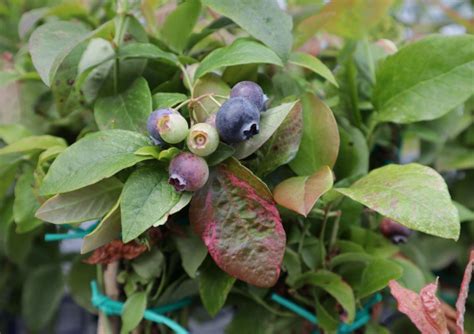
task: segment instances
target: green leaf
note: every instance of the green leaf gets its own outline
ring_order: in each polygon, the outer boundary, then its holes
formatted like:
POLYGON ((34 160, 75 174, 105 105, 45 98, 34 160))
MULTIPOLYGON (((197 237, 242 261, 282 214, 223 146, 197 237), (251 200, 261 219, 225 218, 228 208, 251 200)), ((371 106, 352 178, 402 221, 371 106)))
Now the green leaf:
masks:
POLYGON ((460 231, 460 224, 457 209, 452 203, 447 187, 442 177, 434 170, 428 167, 416 164, 406 165, 388 165, 374 170, 348 188, 336 188, 337 191, 365 205, 371 209, 412 229, 445 238, 458 239, 460 231))
POLYGON ((134 239, 151 227, 164 216, 178 203, 180 196, 168 182, 168 174, 155 166, 138 168, 128 179, 125 184, 122 195, 121 204, 122 228, 122 238, 124 242, 128 242, 134 239))
POLYGON ((274 64, 282 67, 283 65, 280 59, 272 50, 257 42, 246 39, 236 39, 231 45, 217 49, 213 51, 203 59, 196 71, 194 77, 195 80, 210 72, 222 67, 232 66, 241 64, 264 63, 274 64))
POLYGON ((119 207, 119 200, 115 205, 107 214, 101 221, 97 227, 90 233, 84 237, 83 242, 81 249, 81 254, 84 254, 96 249, 106 244, 115 239, 120 237, 121 225, 121 219, 119 207))
POLYGON ((392 261, 385 259, 376 258, 369 262, 369 263, 363 272, 361 281, 357 290, 357 294, 358 298, 363 298, 368 296, 386 287, 390 280, 397 279, 401 277, 403 273, 403 269, 398 265, 392 261))
POLYGON ((28 168, 19 178, 15 186, 15 198, 13 212, 14 219, 17 226, 16 231, 18 233, 24 233, 33 230, 44 223, 41 221, 35 218, 35 212, 40 207, 40 203, 35 196, 35 192, 34 188, 35 184, 35 180, 32 168, 28 168))
POLYGON ((210 315, 214 317, 223 306, 231 289, 235 282, 235 278, 228 275, 220 269, 209 259, 201 272, 199 279, 199 290, 201 299, 204 306, 210 315))
POLYGON ((275 170, 278 167, 290 162, 297 154, 302 137, 303 131, 303 116, 301 103, 297 103, 291 110, 276 131, 272 135, 255 153, 255 158, 248 162, 247 165, 259 176, 264 176, 275 170))
POLYGON ((367 254, 372 254, 377 257, 386 258, 390 257, 399 252, 399 248, 381 234, 377 232, 364 228, 357 226, 350 226, 349 233, 349 237, 352 242, 350 245, 347 240, 343 243, 345 245, 340 247, 346 247, 347 251, 356 252, 360 252, 361 245, 367 254))
POLYGON ((365 263, 369 262, 372 258, 372 256, 368 254, 359 252, 344 252, 346 253, 339 254, 333 257, 332 257, 330 262, 331 268, 334 268, 340 265, 349 263, 358 262, 365 263))
POLYGON ((16 141, 17 141, 26 137, 32 136, 32 134, 30 130, 24 126, 20 124, 14 123, 16 124, 0 124, 0 138, 7 144, 11 144, 16 141))
POLYGON ((93 280, 97 278, 97 271, 96 266, 84 263, 82 257, 77 257, 74 261, 68 274, 67 279, 67 285, 72 297, 75 303, 84 308, 88 311, 92 313, 96 313, 97 309, 92 305, 91 300, 91 295, 92 293, 90 283, 93 280))
POLYGON ((403 286, 418 293, 428 282, 426 280, 422 270, 415 265, 414 263, 407 259, 401 257, 397 257, 392 260, 396 263, 402 268, 403 272, 401 276, 398 280, 403 286))
POLYGON ((0 252, 10 261, 16 264, 23 265, 31 251, 32 247, 33 239, 35 236, 35 232, 21 234, 15 233, 15 225, 13 221, 13 196, 0 201, 0 252))
POLYGON ((192 278, 196 278, 196 272, 205 259, 208 253, 206 247, 201 240, 198 235, 194 233, 191 229, 185 228, 185 236, 178 235, 174 238, 176 245, 181 257, 182 265, 187 274, 192 278))
POLYGON ((23 288, 21 299, 22 311, 21 309, 22 318, 30 330, 37 331, 45 328, 52 320, 55 315, 64 292, 64 278, 60 267, 54 264, 42 266, 36 268, 27 275, 23 288), (37 310, 39 305, 41 305, 41 311, 37 310))
POLYGON ((160 151, 159 155, 158 156, 158 160, 171 161, 173 157, 180 153, 181 152, 178 148, 174 147, 170 147, 170 148, 160 151))
POLYGON ((180 53, 182 52, 187 44, 188 39, 199 17, 201 10, 201 4, 199 0, 186 0, 179 5, 172 13, 167 16, 165 21, 161 30, 161 35, 163 39, 171 48, 180 53))
POLYGON ((310 70, 326 79, 335 86, 339 87, 336 80, 334 76, 328 67, 322 62, 317 58, 309 54, 304 53, 300 52, 295 52, 290 55, 289 63, 296 65, 301 66, 310 70))
POLYGON ((281 264, 285 249, 285 233, 281 224, 281 219, 270 192, 265 184, 236 160, 232 158, 220 164, 212 169, 208 181, 204 187, 194 193, 190 208, 189 216, 191 225, 207 246, 209 253, 220 268, 231 275, 250 284, 262 287, 270 287, 275 284, 279 276, 281 264))
POLYGON ((455 145, 447 145, 440 151, 435 163, 436 169, 440 172, 453 170, 474 169, 474 149, 455 145))
POLYGON ((470 35, 450 36, 442 36, 438 35, 428 37, 407 46, 385 60, 377 71, 377 79, 373 95, 373 102, 377 112, 374 120, 381 122, 407 123, 438 118, 466 100, 474 93, 474 85, 472 85, 472 79, 474 75, 474 55, 470 46, 474 43, 474 36, 470 35))
POLYGON ((162 252, 156 248, 152 248, 149 252, 145 252, 131 262, 134 271, 140 276, 145 279, 150 280, 161 275, 165 261, 165 258, 162 252))
POLYGON ((37 8, 32 10, 31 10, 24 13, 23 14, 20 19, 18 26, 18 34, 21 39, 24 39, 26 36, 30 31, 48 12, 48 8, 37 8))
POLYGON ((324 166, 311 176, 302 176, 289 178, 283 181, 276 186, 273 192, 275 201, 280 205, 306 217, 312 209, 321 196, 332 188, 334 176, 331 170, 328 166, 324 166))
POLYGON ((5 72, 7 71, 4 71, 0 72, 0 88, 7 86, 21 78, 21 76, 19 73, 11 71, 5 72))
POLYGON ((44 202, 40 208, 36 211, 36 217, 48 222, 58 224, 77 223, 101 218, 104 215, 114 206, 121 192, 123 184, 115 178, 109 178, 101 181, 95 184, 70 192, 56 195, 44 202))
MULTIPOLYGON (((82 98, 88 103, 92 104, 98 97, 103 87, 107 85, 107 80, 110 76, 110 73, 115 63, 113 59, 115 56, 115 51, 110 42, 100 38, 96 38, 91 40, 82 56, 78 65, 78 70, 79 76, 76 80, 75 91, 79 91, 82 98)), ((69 89, 66 85, 65 90, 69 89)))
POLYGON ((291 247, 286 247, 286 248, 283 261, 283 267, 284 269, 287 273, 287 280, 286 278, 287 283, 291 285, 292 286, 295 279, 301 275, 302 266, 299 254, 295 251, 290 248, 291 247))
POLYGON ((97 132, 89 135, 81 139, 61 153, 53 163, 44 179, 40 192, 42 195, 68 192, 74 190, 96 183, 101 180, 109 177, 121 170, 134 165, 139 162, 150 158, 148 157, 138 156, 133 153, 143 146, 150 145, 149 138, 135 132, 115 129, 97 132))
MULTIPOLYGON (((79 85, 74 85, 76 81, 77 69, 81 56, 86 46, 85 43, 81 43, 70 51, 68 55, 64 58, 59 66, 51 83, 51 90, 53 94, 55 107, 57 112, 60 116, 64 116, 72 114, 79 114, 80 112, 85 110, 85 99, 89 97, 82 94, 79 89, 79 85)), ((84 90, 85 86, 81 87, 84 94, 89 92, 88 90, 84 90)))
POLYGON ((312 270, 315 270, 322 265, 322 260, 326 255, 325 248, 321 244, 320 240, 314 237, 310 237, 306 236, 304 240, 303 246, 301 252, 301 257, 308 268, 312 270))
POLYGON ((107 60, 111 60, 115 55, 115 51, 112 44, 108 40, 101 38, 92 38, 89 42, 83 54, 82 55, 78 65, 78 75, 88 70, 101 64, 107 60))
POLYGON ((224 161, 230 157, 235 153, 235 149, 233 147, 222 142, 220 142, 219 145, 215 151, 210 155, 206 157, 206 160, 209 166, 214 166, 224 161))
POLYGON ((161 148, 158 146, 145 146, 143 147, 142 147, 135 152, 136 155, 143 156, 147 156, 152 157, 158 160, 160 160, 161 148))
POLYGON ((394 0, 332 0, 317 13, 308 17, 300 22, 296 28, 296 43, 298 47, 318 32, 322 30, 350 39, 360 39, 385 16, 393 1, 394 0))
POLYGON ((469 221, 474 221, 474 212, 468 208, 461 204, 457 202, 453 201, 453 205, 457 208, 459 215, 460 222, 469 221))
POLYGON ((232 321, 227 326, 225 329, 225 334, 240 334, 244 333, 261 334, 266 334, 275 333, 272 314, 263 306, 250 299, 242 297, 238 297, 238 299, 232 296, 232 304, 235 305, 235 313, 233 313, 232 321), (254 320, 258 318, 258 322, 254 320))
POLYGON ((148 43, 128 43, 118 48, 117 55, 119 59, 126 59, 143 58, 148 59, 159 60, 164 61, 172 65, 178 65, 179 63, 178 57, 175 54, 161 50, 160 48, 152 44, 148 43))
MULTIPOLYGON (((336 310, 336 305, 330 310, 324 305, 320 302, 319 298, 316 298, 316 302, 315 309, 319 321, 318 325, 323 329, 329 333, 336 333, 339 326, 339 319, 335 317, 338 313, 336 310), (332 312, 330 311, 335 310, 332 312)), ((331 300, 327 301, 327 299, 325 304, 330 304, 330 306, 334 306, 331 300)))
POLYGON ((41 26, 32 33, 29 42, 29 50, 31 54, 33 64, 35 67, 44 83, 50 87, 57 70, 64 59, 74 47, 87 37, 89 32, 85 26, 79 23, 59 21, 51 21, 41 26))
POLYGON ((147 292, 143 291, 133 293, 130 297, 128 297, 124 305, 122 316, 121 315, 122 321, 121 334, 126 334, 132 331, 140 322, 143 318, 146 309, 147 303, 147 292))
POLYGON ((152 111, 152 103, 150 90, 147 81, 143 78, 138 78, 127 90, 117 95, 98 99, 94 107, 95 118, 100 130, 113 129, 120 129, 131 130, 144 133, 146 130, 146 122, 148 117, 152 111))
POLYGON ((333 167, 337 159, 339 148, 339 134, 336 121, 332 112, 326 104, 313 94, 307 94, 302 98, 303 112, 303 135, 298 152, 294 160, 290 162, 290 167, 300 176, 311 175, 325 165, 333 167))
POLYGON ((286 103, 276 107, 272 108, 261 114, 260 123, 260 128, 259 133, 248 140, 238 144, 235 147, 235 152, 234 156, 238 159, 243 159, 249 156, 260 148, 275 132, 283 122, 289 113, 295 108, 299 108, 298 100, 293 102, 286 103))
POLYGON ((257 1, 247 0, 240 1, 226 0, 202 0, 203 5, 209 6, 213 10, 224 16, 228 17, 244 29, 250 34, 270 47, 284 60, 288 57, 292 44, 292 21, 291 17, 279 8, 277 2, 270 0, 261 0, 257 1))
POLYGON ((40 166, 44 165, 47 162, 54 159, 68 147, 66 146, 53 146, 42 152, 41 153, 38 158, 38 162, 37 165, 40 166))
POLYGON ((0 161, 0 203, 3 199, 6 194, 7 195, 11 186, 15 180, 18 169, 22 159, 22 156, 16 154, 7 155, 2 157, 0 161))
POLYGON ((369 150, 366 139, 362 132, 358 128, 350 126, 345 127, 339 127, 340 143, 340 147, 334 170, 337 179, 339 180, 358 175, 364 175, 368 173, 369 167, 369 150))
POLYGON ((350 286, 342 280, 341 276, 326 270, 319 270, 315 272, 308 272, 300 276, 295 283, 295 288, 298 288, 304 285, 310 285, 318 287, 324 290, 337 300, 337 301, 344 309, 347 313, 349 323, 353 321, 355 316, 355 301, 353 292, 350 286))
POLYGON ((25 153, 36 150, 45 150, 51 147, 56 146, 66 146, 65 140, 61 138, 48 135, 43 135, 41 136, 36 136, 26 137, 13 142, 13 143, 4 147, 0 148, 0 156, 5 154, 14 153, 25 153))
POLYGON ((172 107, 186 100, 187 96, 183 94, 179 93, 160 93, 153 94, 152 99, 153 109, 163 108, 167 108, 172 107))

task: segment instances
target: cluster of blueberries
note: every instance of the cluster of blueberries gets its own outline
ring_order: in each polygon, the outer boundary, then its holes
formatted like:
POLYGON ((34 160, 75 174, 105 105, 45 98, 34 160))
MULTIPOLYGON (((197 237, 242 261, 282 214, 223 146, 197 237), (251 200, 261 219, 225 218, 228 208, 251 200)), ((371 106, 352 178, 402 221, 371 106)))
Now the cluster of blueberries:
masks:
POLYGON ((250 81, 243 81, 236 84, 230 92, 230 97, 219 109, 217 113, 210 116, 202 123, 194 124, 190 129, 185 118, 176 110, 169 108, 156 110, 151 113, 147 122, 147 129, 155 145, 177 144, 185 140, 190 152, 182 152, 175 156, 170 163, 169 170, 169 182, 178 191, 196 191, 206 183, 209 175, 209 169, 204 157, 208 156, 216 150, 220 140, 229 144, 234 144, 245 141, 258 134, 260 123, 260 112, 264 111, 267 98, 258 84, 250 81))

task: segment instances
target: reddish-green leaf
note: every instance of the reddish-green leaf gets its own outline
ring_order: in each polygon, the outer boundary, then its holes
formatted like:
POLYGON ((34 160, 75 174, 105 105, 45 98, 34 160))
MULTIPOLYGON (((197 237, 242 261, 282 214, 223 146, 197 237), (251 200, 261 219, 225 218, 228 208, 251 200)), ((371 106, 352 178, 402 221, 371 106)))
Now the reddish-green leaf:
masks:
POLYGON ((236 145, 235 148, 235 152, 234 156, 239 159, 243 159, 248 157, 255 152, 266 143, 277 130, 284 121, 290 112, 294 109, 298 102, 294 100, 294 102, 285 103, 270 109, 262 113, 260 121, 260 129, 258 134, 247 140, 236 145))
POLYGON ((279 277, 280 269, 285 249, 286 236, 282 226, 280 217, 271 193, 263 182, 234 159, 229 159, 211 171, 209 180, 205 186, 194 194, 190 209, 190 221, 196 232, 200 235, 217 265, 228 274, 255 286, 264 287, 270 287, 274 285, 279 277))
POLYGON ((326 165, 332 168, 336 161, 338 154, 340 141, 338 129, 336 121, 332 112, 327 105, 316 96, 311 94, 305 94, 301 100, 303 107, 303 135, 298 153, 294 159, 290 164, 291 168, 299 175, 311 175, 323 166, 326 165))
POLYGON ((249 167, 259 176, 264 176, 271 172, 278 167, 291 161, 296 156, 301 140, 303 127, 301 103, 297 103, 291 110, 282 123, 269 139, 263 145, 260 149, 255 152, 256 158, 249 162, 249 167))
POLYGON ((465 270, 460 290, 456 304, 456 325, 457 329, 456 333, 464 333, 464 322, 465 304, 468 296, 469 290, 469 285, 472 277, 472 273, 474 268, 474 249, 470 254, 470 258, 465 270))
POLYGON ((287 179, 276 186, 274 190, 274 198, 277 203, 282 206, 298 213, 306 217, 313 207, 318 199, 325 193, 332 188, 333 182, 333 174, 331 170, 328 166, 324 166, 311 176, 306 176, 294 177, 287 179))
POLYGON ((300 22, 296 28, 296 45, 300 45, 319 31, 324 30, 337 35, 350 38, 360 38, 365 34, 384 17, 393 1, 391 0, 332 0, 322 10, 300 22))
POLYGON ((441 303, 436 296, 437 282, 429 284, 422 289, 419 295, 411 290, 402 287, 399 283, 392 279, 389 284, 391 293, 397 301, 399 311, 407 315, 417 328, 423 333, 444 334, 448 334, 447 323, 446 319, 441 307, 441 303))

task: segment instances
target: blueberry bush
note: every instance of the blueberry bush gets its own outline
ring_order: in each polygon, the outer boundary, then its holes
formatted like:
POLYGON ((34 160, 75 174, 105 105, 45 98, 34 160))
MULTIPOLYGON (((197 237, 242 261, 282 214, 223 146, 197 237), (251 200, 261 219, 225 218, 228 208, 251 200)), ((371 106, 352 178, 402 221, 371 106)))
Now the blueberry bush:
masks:
POLYGON ((210 323, 207 333, 469 333, 474 331, 474 299, 469 293, 474 251, 474 150, 474 43, 471 1, 443 1, 357 0, 268 0, 98 1, 6 0, 0 4, 0 118, 0 332, 7 333, 10 320, 18 316, 29 332, 53 332, 58 309, 65 291, 83 308, 98 315, 97 333, 200 333, 196 324, 210 323), (57 241, 73 238, 82 240, 79 251, 66 253, 57 241))

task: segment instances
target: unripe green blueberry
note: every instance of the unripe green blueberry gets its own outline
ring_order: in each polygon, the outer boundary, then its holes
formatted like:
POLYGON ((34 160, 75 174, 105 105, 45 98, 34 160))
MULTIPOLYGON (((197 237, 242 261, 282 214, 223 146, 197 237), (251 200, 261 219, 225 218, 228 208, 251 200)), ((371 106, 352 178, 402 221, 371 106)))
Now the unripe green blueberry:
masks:
POLYGON ((171 113, 173 114, 164 115, 158 119, 157 125, 158 131, 162 139, 166 142, 170 144, 176 144, 182 141, 186 138, 188 134, 189 128, 188 124, 186 120, 181 114, 177 113, 171 113))
POLYGON ((201 188, 207 182, 209 175, 209 169, 206 161, 201 157, 189 152, 182 152, 174 157, 170 163, 169 168, 169 183, 174 187, 176 191, 195 191, 201 188))
POLYGON ((155 145, 161 145, 163 144, 163 140, 160 135, 158 129, 158 121, 160 117, 174 113, 173 109, 167 108, 165 109, 158 109, 152 112, 149 116, 147 122, 147 129, 149 134, 155 145))
POLYGON ((192 126, 189 132, 187 139, 187 145, 190 151, 195 154, 201 156, 207 156, 213 153, 217 148, 219 144, 219 136, 216 129, 212 126, 206 123, 199 123, 192 126))

